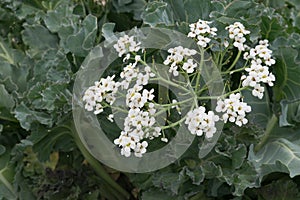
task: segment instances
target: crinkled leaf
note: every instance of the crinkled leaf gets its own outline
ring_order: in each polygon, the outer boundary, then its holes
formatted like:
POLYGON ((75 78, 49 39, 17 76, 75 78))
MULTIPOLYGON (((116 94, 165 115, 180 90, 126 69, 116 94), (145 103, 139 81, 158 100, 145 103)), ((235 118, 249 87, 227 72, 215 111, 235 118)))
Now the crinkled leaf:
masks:
POLYGON ((36 25, 24 25, 25 30, 22 32, 22 36, 24 43, 30 47, 29 51, 32 56, 38 55, 39 54, 46 50, 52 49, 56 49, 58 44, 58 39, 55 35, 50 33, 49 30, 44 27, 45 26, 34 24, 36 25))
POLYGON ((15 117, 19 120, 20 124, 24 129, 29 130, 30 128, 32 123, 37 121, 38 122, 45 125, 52 126, 53 123, 50 115, 43 112, 39 112, 31 110, 30 109, 30 108, 25 105, 23 101, 22 103, 17 106, 15 110, 15 117))
POLYGON ((178 194, 178 191, 181 184, 181 180, 179 178, 179 174, 170 172, 159 172, 155 174, 153 178, 153 185, 157 187, 161 187, 164 189, 168 190, 172 192, 172 194, 178 194))
POLYGON ((199 185, 204 181, 205 175, 202 169, 200 168, 202 167, 197 167, 194 169, 190 169, 186 167, 183 168, 185 174, 191 179, 193 184, 198 185, 199 185))
POLYGON ((155 1, 156 2, 151 2, 147 4, 147 6, 142 14, 142 18, 144 23, 149 25, 152 27, 154 27, 160 24, 167 25, 165 26, 170 26, 174 24, 173 13, 174 12, 171 12, 169 7, 167 3, 155 1))
POLYGON ((87 55, 89 50, 93 47, 97 32, 97 19, 95 16, 89 15, 82 21, 81 27, 82 26, 78 31, 78 32, 69 36, 66 41, 66 45, 69 50, 76 55, 81 56, 83 57, 87 55))
POLYGON ((73 7, 69 5, 68 4, 67 2, 63 2, 63 3, 54 9, 47 12, 47 14, 44 19, 46 27, 52 32, 58 32, 65 26, 71 25, 72 22, 76 22, 79 17, 80 16, 73 15, 73 7))

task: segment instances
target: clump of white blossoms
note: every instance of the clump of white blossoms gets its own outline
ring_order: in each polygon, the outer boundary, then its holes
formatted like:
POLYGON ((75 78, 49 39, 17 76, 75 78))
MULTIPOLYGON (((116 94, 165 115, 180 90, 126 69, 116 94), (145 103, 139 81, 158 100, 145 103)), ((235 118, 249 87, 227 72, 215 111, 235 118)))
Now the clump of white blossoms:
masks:
POLYGON ((272 57, 272 52, 268 47, 269 45, 268 40, 263 40, 258 42, 260 43, 254 47, 256 48, 251 48, 250 51, 245 53, 243 58, 250 61, 250 67, 248 67, 244 70, 249 73, 248 74, 241 77, 243 87, 248 86, 253 87, 252 94, 252 95, 257 97, 261 100, 263 98, 264 88, 260 83, 265 83, 269 85, 269 86, 273 86, 274 85, 275 77, 270 71, 269 73, 269 66, 274 65, 275 61, 272 57))
POLYGON ((198 45, 204 48, 207 47, 208 44, 211 40, 210 36, 211 37, 218 35, 216 34, 217 28, 213 27, 211 27, 208 25, 212 23, 211 22, 199 19, 196 23, 193 23, 189 25, 190 29, 190 32, 188 33, 188 37, 195 38, 196 38, 197 42, 198 45))
POLYGON ((85 92, 83 97, 83 101, 85 101, 85 109, 89 111, 94 111, 94 114, 98 114, 102 112, 103 112, 103 104, 106 104, 102 101, 106 101, 108 104, 112 105, 114 102, 116 98, 116 92, 117 92, 120 85, 119 83, 113 80, 115 76, 113 75, 114 76, 109 76, 106 78, 101 78, 100 81, 96 81, 93 86, 89 87, 85 92))
POLYGON ((246 41, 245 35, 251 34, 250 33, 250 31, 246 30, 243 24, 239 22, 235 22, 235 23, 226 27, 226 31, 227 29, 229 33, 229 38, 234 40, 233 46, 237 47, 239 51, 243 51, 245 50, 245 46, 244 44, 246 41))
POLYGON ((124 35, 124 36, 119 38, 117 42, 114 46, 114 47, 118 53, 118 56, 121 57, 125 54, 126 54, 125 58, 128 59, 130 56, 129 52, 138 52, 140 49, 140 42, 136 42, 134 39, 134 36, 129 37, 128 35, 124 35))
POLYGON ((174 76, 178 76, 179 74, 178 70, 181 68, 188 73, 193 73, 195 68, 197 67, 197 65, 191 57, 197 53, 197 51, 192 49, 184 48, 182 46, 178 46, 174 48, 170 48, 168 51, 170 54, 163 63, 165 65, 170 65, 169 71, 171 74, 172 72, 174 76))
POLYGON ((208 113, 205 112, 205 107, 201 106, 187 113, 187 116, 185 122, 188 126, 188 130, 193 134, 198 136, 202 136, 204 133, 207 138, 211 138, 213 135, 217 130, 215 126, 215 121, 216 123, 219 119, 219 116, 215 115, 213 111, 208 111, 208 113))
POLYGON ((170 140, 165 135, 169 129, 175 130, 181 126, 186 126, 191 135, 203 136, 207 139, 214 139, 217 131, 217 122, 232 123, 240 127, 248 123, 247 115, 252 111, 251 106, 246 103, 241 95, 243 90, 252 90, 252 95, 262 99, 265 91, 265 86, 274 86, 275 76, 270 72, 269 67, 275 64, 275 60, 270 49, 268 40, 262 40, 253 48, 248 47, 246 38, 250 33, 241 22, 236 22, 226 27, 229 33, 228 38, 217 37, 217 28, 210 26, 212 22, 199 19, 196 23, 190 24, 190 31, 187 36, 194 39, 200 52, 182 46, 178 46, 168 49, 168 55, 163 62, 171 76, 166 77, 161 75, 155 64, 149 66, 146 62, 147 53, 141 46, 140 42, 135 40, 134 36, 123 35, 113 46, 119 57, 123 58, 124 66, 118 76, 113 75, 99 80, 86 90, 83 96, 84 108, 89 111, 93 111, 96 115, 101 113, 107 108, 116 108, 106 117, 111 123, 115 122, 114 118, 118 112, 125 113, 122 130, 113 143, 119 147, 121 155, 128 157, 132 155, 142 157, 146 152, 152 140, 157 138, 166 143, 170 140), (212 62, 216 64, 222 72, 220 74, 230 82, 233 73, 240 72, 241 76, 240 84, 228 84, 221 96, 209 96, 208 86, 204 84, 201 72, 206 67, 211 67, 212 62), (157 95, 159 91, 155 91, 151 81, 160 81, 165 84, 180 88, 183 92, 174 93, 170 90, 163 94, 163 102, 157 95), (204 106, 213 99, 217 99, 217 106, 210 111, 204 106), (163 122, 156 120, 162 113, 167 115, 162 118, 163 122), (238 63, 244 50, 244 61, 238 63), (219 45, 227 48, 211 48, 215 45, 219 45), (115 104, 125 102, 122 108, 115 104), (173 119, 171 114, 176 114, 173 119), (170 111, 176 109, 176 113, 170 111), (236 54, 236 47, 239 51, 236 54), (239 66, 244 63, 244 67, 239 66), (115 80, 115 76, 120 79, 115 80), (177 95, 182 95, 179 99, 177 95))
POLYGON ((217 102, 216 112, 223 113, 222 118, 226 124, 227 121, 231 122, 235 122, 236 125, 241 126, 248 123, 248 119, 246 119, 246 113, 252 112, 251 111, 251 107, 246 103, 242 101, 240 93, 236 93, 238 94, 230 94, 229 98, 223 99, 219 99, 217 102))

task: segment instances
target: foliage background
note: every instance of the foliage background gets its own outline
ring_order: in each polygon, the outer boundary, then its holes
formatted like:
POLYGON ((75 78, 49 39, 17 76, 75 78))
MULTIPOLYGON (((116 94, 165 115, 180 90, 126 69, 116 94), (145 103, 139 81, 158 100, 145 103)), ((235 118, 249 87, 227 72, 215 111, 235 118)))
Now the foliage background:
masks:
MULTIPOLYGON (((300 4, 298 0, 211 0, 148 0, 110 0, 106 1, 88 0, 49 0, 45 1, 35 0, 0 0, 0 187, 0 199, 124 199, 128 198, 149 200, 154 199, 262 199, 300 199, 300 131, 299 127, 300 117, 300 58, 298 54, 300 46, 300 4), (77 136, 74 128, 72 116, 72 85, 81 64, 91 49, 105 39, 109 40, 114 31, 128 30, 136 26, 164 27, 188 33, 188 24, 200 19, 215 21, 219 30, 224 30, 224 26, 239 20, 252 32, 251 41, 255 43, 260 39, 268 39, 270 43, 277 61, 274 70, 277 79, 275 87, 269 90, 263 101, 258 101, 246 93, 244 95, 249 99, 253 109, 250 123, 245 128, 225 127, 222 135, 213 151, 203 159, 199 159, 198 141, 175 163, 161 170, 147 174, 125 174, 105 167, 87 153, 77 136)), ((218 34, 226 37, 225 31, 218 34)), ((106 128, 113 131, 113 125, 106 128)))

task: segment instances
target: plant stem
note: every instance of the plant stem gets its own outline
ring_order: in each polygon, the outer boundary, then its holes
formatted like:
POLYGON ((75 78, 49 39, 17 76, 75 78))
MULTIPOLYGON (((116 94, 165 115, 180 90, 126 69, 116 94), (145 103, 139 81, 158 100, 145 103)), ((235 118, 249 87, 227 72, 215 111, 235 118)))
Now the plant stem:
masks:
POLYGON ((226 71, 226 72, 230 72, 233 67, 234 69, 234 67, 239 59, 241 55, 241 52, 243 51, 239 51, 234 61, 231 65, 226 71))
POLYGON ((195 88, 195 92, 197 95, 198 91, 198 90, 200 86, 200 81, 201 73, 204 61, 204 53, 203 49, 200 49, 201 53, 200 64, 197 75, 196 83, 195 88))
POLYGON ((259 143, 255 146, 254 151, 257 152, 263 147, 269 138, 270 135, 273 129, 277 123, 278 119, 276 115, 274 113, 269 121, 268 121, 265 133, 264 134, 264 135, 259 143))
POLYGON ((1 181, 14 196, 15 194, 13 187, 9 181, 4 177, 2 173, 7 169, 5 168, 1 170, 0 173, 0 183, 1 181))
POLYGON ((69 129, 72 133, 72 135, 77 146, 85 158, 86 160, 100 177, 110 186, 114 189, 119 192, 119 194, 117 193, 113 194, 118 198, 116 199, 128 199, 130 198, 130 194, 114 181, 109 175, 104 168, 99 162, 99 161, 92 156, 85 147, 83 143, 81 141, 76 131, 74 124, 72 123, 69 129))

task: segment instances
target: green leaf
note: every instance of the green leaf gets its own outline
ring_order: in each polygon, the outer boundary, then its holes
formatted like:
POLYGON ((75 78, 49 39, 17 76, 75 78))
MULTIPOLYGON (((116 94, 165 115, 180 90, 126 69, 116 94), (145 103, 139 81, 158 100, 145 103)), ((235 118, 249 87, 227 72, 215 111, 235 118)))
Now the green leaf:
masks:
POLYGON ((49 10, 47 13, 47 14, 44 19, 45 24, 48 29, 52 32, 60 32, 65 26, 72 25, 72 23, 76 23, 78 21, 79 17, 79 16, 73 14, 73 6, 70 6, 68 2, 62 2, 62 4, 58 6, 53 10, 49 10))
MULTIPOLYGON (((289 173, 290 177, 294 177, 300 174, 300 167, 299 169, 300 161, 300 153, 299 136, 297 141, 292 142, 284 138, 279 137, 271 141, 264 145, 262 149, 260 149, 256 154, 253 150, 253 146, 251 146, 249 152, 248 159, 255 167, 260 176, 260 180, 264 176, 273 172, 282 172, 289 173)), ((277 131, 289 131, 283 133, 287 134, 291 134, 289 129, 279 129, 279 127, 277 131)), ((299 135, 299 131, 297 133, 293 133, 299 135)))
POLYGON ((256 191, 265 199, 268 200, 268 199, 277 200, 298 200, 300 197, 300 192, 298 188, 299 188, 297 184, 291 180, 285 179, 279 179, 281 180, 276 180, 269 184, 264 186, 256 191))
POLYGON ((142 13, 142 17, 144 24, 147 24, 151 26, 152 27, 154 27, 160 24, 162 24, 168 26, 174 25, 173 13, 170 10, 167 3, 155 1, 156 2, 152 2, 148 3, 146 7, 144 12, 142 13))
POLYGON ((5 148, 4 146, 0 145, 0 146, 2 153, 0 153, 0 198, 13 199, 17 199, 13 185, 14 175, 15 175, 13 167, 13 165, 9 164, 10 158, 10 150, 5 148))
POLYGON ((116 37, 114 32, 113 32, 115 27, 115 23, 105 23, 104 25, 103 23, 102 30, 102 35, 105 39, 105 42, 108 42, 109 45, 111 43, 117 41, 118 38, 116 37))
POLYGON ((198 19, 209 20, 209 16, 211 12, 213 9, 213 3, 212 5, 211 1, 203 0, 183 0, 185 16, 187 16, 187 18, 185 21, 192 23, 196 22, 198 19))
POLYGON ((34 25, 24 25, 25 30, 23 31, 22 32, 22 36, 24 43, 30 47, 29 52, 32 56, 35 56, 40 54, 44 52, 43 51, 51 49, 56 49, 57 47, 58 40, 56 36, 50 33, 45 27, 41 25, 36 24, 34 25))
POLYGON ((179 191, 180 187, 180 186, 184 180, 179 177, 181 176, 177 173, 165 171, 158 171, 158 172, 154 174, 152 181, 153 181, 153 185, 159 188, 164 188, 162 189, 170 191, 173 195, 177 195, 179 191))
POLYGON ((280 24, 280 20, 281 22, 282 20, 279 15, 276 16, 269 17, 267 16, 262 16, 261 19, 261 34, 263 39, 267 39, 270 41, 272 41, 281 36, 287 36, 284 25, 280 24))
POLYGON ((29 130, 31 126, 32 123, 37 121, 42 124, 50 126, 52 126, 52 122, 53 124, 51 117, 47 114, 43 112, 38 112, 30 110, 24 103, 23 101, 22 103, 17 106, 15 110, 15 116, 19 121, 23 129, 29 130))
POLYGON ((81 27, 82 26, 78 31, 78 32, 69 36, 66 41, 66 45, 69 50, 76 55, 81 56, 83 57, 87 55, 89 51, 93 47, 97 32, 97 19, 95 16, 89 15, 82 21, 81 27))
POLYGON ((141 20, 141 14, 144 9, 145 5, 146 5, 146 1, 144 0, 113 0, 112 3, 114 7, 118 13, 133 13, 133 16, 135 20, 141 20))
POLYGON ((205 175, 203 171, 200 167, 195 167, 197 168, 193 169, 192 170, 186 167, 184 167, 183 170, 184 170, 186 175, 189 176, 192 181, 193 184, 198 185, 199 185, 204 181, 205 175))
POLYGON ((65 128, 66 127, 60 127, 58 126, 51 129, 48 129, 41 125, 36 125, 36 126, 32 128, 32 134, 28 137, 28 141, 32 142, 34 152, 36 152, 39 160, 44 161, 49 160, 50 154, 54 151, 70 151, 75 148, 75 145, 72 138, 70 134, 70 130, 65 128))
POLYGON ((288 101, 284 99, 280 102, 281 108, 281 114, 279 120, 279 125, 280 127, 287 126, 292 126, 296 124, 294 123, 299 123, 300 121, 300 100, 298 99, 297 99, 293 101, 288 101))
MULTIPOLYGON (((9 110, 13 107, 14 107, 15 103, 13 98, 10 95, 5 88, 6 87, 2 84, 0 84, 0 97, 1 95, 0 102, 0 112, 1 110, 1 108, 5 108, 9 110)), ((1 116, 1 113, 0 114, 1 116)))
POLYGON ((142 193, 142 195, 141 199, 144 200, 156 200, 160 199, 167 200, 174 200, 174 196, 172 196, 164 191, 161 191, 157 189, 152 189, 147 191, 146 191, 142 193))
POLYGON ((299 88, 300 84, 300 78, 299 80, 300 72, 300 61, 298 57, 300 38, 298 34, 291 34, 289 38, 286 39, 282 37, 277 38, 272 46, 274 49, 274 55, 276 58, 276 65, 274 66, 276 77, 275 90, 276 100, 286 99, 290 101, 300 98, 299 88))

